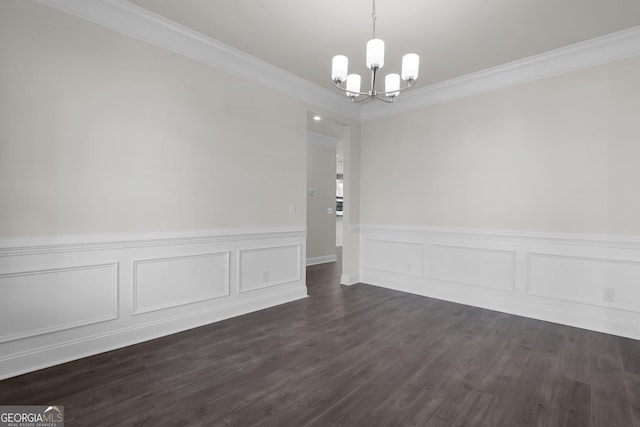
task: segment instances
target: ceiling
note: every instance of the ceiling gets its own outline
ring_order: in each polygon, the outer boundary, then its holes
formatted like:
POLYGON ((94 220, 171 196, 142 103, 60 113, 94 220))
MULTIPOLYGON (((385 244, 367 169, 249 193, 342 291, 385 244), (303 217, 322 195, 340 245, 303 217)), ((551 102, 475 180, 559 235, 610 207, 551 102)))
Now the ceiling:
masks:
MULTIPOLYGON (((377 36, 386 42, 385 65, 381 73, 399 72, 402 54, 412 52, 418 53, 422 59, 418 87, 435 83, 632 27, 640 25, 640 0, 377 0, 377 36)), ((371 0, 324 0, 315 2, 296 0, 130 0, 136 4, 324 87, 331 88, 330 76, 331 58, 338 53, 350 58, 350 72, 367 74, 364 55, 366 42, 371 38, 371 0)), ((368 77, 363 77, 363 85, 368 84, 368 77)))

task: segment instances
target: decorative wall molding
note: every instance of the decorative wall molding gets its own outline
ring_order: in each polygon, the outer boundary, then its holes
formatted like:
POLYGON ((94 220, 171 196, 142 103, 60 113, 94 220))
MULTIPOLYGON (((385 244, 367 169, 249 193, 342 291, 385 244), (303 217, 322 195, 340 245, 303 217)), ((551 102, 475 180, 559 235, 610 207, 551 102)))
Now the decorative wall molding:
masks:
POLYGON ((133 263, 133 315, 137 315, 155 311, 209 300, 229 296, 230 292, 229 270, 230 256, 229 251, 202 254, 136 260, 133 263), (154 265, 167 265, 183 263, 175 268, 159 272, 162 277, 148 278, 150 288, 146 293, 153 293, 154 287, 163 287, 161 294, 165 298, 169 300, 164 303, 147 305, 141 304, 141 281, 144 285, 140 269, 154 265), (212 277, 210 272, 184 265, 185 262, 202 261, 206 267, 213 268, 213 262, 214 258, 222 258, 222 265, 221 278, 212 277), (198 288, 191 290, 188 286, 193 283, 199 284, 201 288, 206 288, 206 292, 197 295, 198 288), (182 295, 171 298, 169 294, 178 292, 182 295), (189 293, 195 294, 185 298, 181 296, 189 293), (218 285, 220 289, 216 290, 212 285, 218 285))
POLYGON ((149 321, 100 333, 84 335, 78 338, 32 348, 19 352, 8 354, 0 351, 0 380, 108 351, 150 340, 264 309, 300 299, 306 297, 306 290, 294 289, 284 289, 264 295, 257 294, 234 300, 213 308, 192 311, 182 314, 163 317, 157 320, 149 321))
POLYGON ((300 237, 306 235, 306 227, 278 227, 265 229, 250 228, 246 229, 208 230, 182 232, 125 233, 79 236, 61 236, 25 238, 8 238, 0 239, 0 257, 4 257, 24 255, 40 255, 50 253, 60 253, 86 251, 137 248, 159 246, 214 243, 224 241, 249 240, 279 238, 300 237))
POLYGON ((307 258, 306 263, 307 266, 316 265, 327 263, 336 262, 338 261, 337 255, 327 255, 325 256, 307 258))
POLYGON ((146 9, 124 0, 39 0, 40 2, 89 21, 152 44, 248 80, 306 102, 314 104, 353 119, 360 120, 360 107, 347 103, 342 97, 328 88, 324 88, 300 77, 207 36, 146 9))
POLYGON ((366 121, 457 99, 546 78, 634 56, 640 55, 640 25, 632 28, 557 49, 530 57, 508 63, 456 78, 417 89, 402 95, 394 104, 389 105, 377 103, 372 103, 362 106, 362 120, 366 121))
POLYGON ((28 338, 118 319, 118 262, 104 264, 97 264, 32 270, 20 272, 0 274, 0 291, 3 295, 3 300, 0 304, 0 310, 3 320, 0 331, 10 327, 14 328, 25 323, 31 325, 30 329, 15 333, 3 333, 0 337, 0 343, 28 338), (97 298, 108 297, 108 301, 95 301, 99 304, 104 303, 102 308, 104 312, 100 314, 93 310, 74 313, 74 307, 83 302, 73 298, 65 298, 64 291, 68 291, 72 280, 77 287, 91 287, 93 292, 97 298), (57 310, 64 311, 63 315, 52 316, 57 310), (95 270, 105 270, 106 277, 99 277, 101 272, 95 270), (41 299, 46 296, 51 298, 50 304, 41 299), (14 287, 11 298, 7 296, 12 285, 14 287), (86 283, 85 280, 95 280, 95 283, 86 283), (99 289, 99 285, 105 285, 103 289, 99 289), (23 304, 13 298, 28 303, 23 304), (43 325, 34 327, 33 323, 43 325), (76 276, 89 273, 79 278, 76 276), (69 321, 73 316, 77 319, 69 321), (51 276, 58 276, 57 280, 51 276), (75 276, 75 280, 68 276, 75 276), (66 276, 63 281, 61 276, 66 276), (32 316, 36 316, 35 322, 32 316))
POLYGON ((528 296, 554 299, 566 302, 592 305, 597 307, 612 308, 640 313, 640 301, 635 294, 640 291, 640 261, 629 261, 618 259, 610 259, 595 257, 559 255, 555 254, 527 253, 527 259, 528 273, 527 277, 526 292, 528 296), (553 262, 563 270, 559 270, 552 265, 546 265, 542 273, 552 277, 545 277, 548 281, 546 290, 538 288, 535 275, 540 269, 534 261, 544 260, 553 262), (603 287, 610 287, 617 290, 616 301, 612 302, 601 300, 603 287), (558 282, 562 283, 567 288, 564 293, 553 292, 559 288, 558 282), (580 279, 570 282, 566 281, 567 276, 580 279), (571 288, 568 284, 576 287, 571 288))
POLYGON ((640 340, 640 239, 628 237, 454 229, 433 227, 401 227, 362 224, 360 238, 361 253, 360 282, 415 294, 612 334, 640 340), (410 276, 400 269, 378 269, 379 259, 394 259, 399 244, 420 245, 424 248, 424 277, 410 276), (613 289, 615 295, 612 301, 605 301, 605 289, 613 289), (379 242, 372 246, 371 241, 379 242))
POLYGON ((254 82, 300 100, 313 104, 355 120, 370 120, 515 85, 581 69, 633 56, 640 55, 640 26, 635 27, 544 53, 417 89, 403 95, 393 104, 372 103, 363 105, 350 104, 341 96, 334 92, 245 53, 125 0, 37 0, 42 3, 119 32, 147 42, 254 82))
POLYGON ((88 236, 85 240, 80 236, 0 241, 0 289, 3 293, 0 305, 3 320, 0 324, 0 379, 151 339, 306 297, 306 277, 303 262, 306 246, 306 233, 303 227, 289 228, 275 228, 175 233, 122 234, 105 236, 88 236), (239 292, 241 277, 259 278, 263 271, 274 272, 270 281, 247 292, 239 292), (252 259, 241 266, 242 254, 252 259), (5 286, 11 286, 11 293, 6 292, 5 286))
POLYGON ((431 278, 436 281, 489 288, 514 293, 516 288, 516 251, 510 251, 480 248, 468 246, 459 246, 439 244, 431 244, 432 273, 431 278), (437 256, 440 251, 441 257, 437 256))
POLYGON ((367 238, 361 246, 363 252, 364 266, 369 269, 421 278, 424 277, 424 245, 420 243, 383 239, 377 239, 367 238), (379 246, 388 246, 388 249, 383 256, 379 246))
POLYGON ((302 280, 302 245, 286 245, 284 246, 278 246, 244 249, 239 251, 238 274, 238 292, 243 293, 286 284, 302 280))
POLYGON ((562 245, 599 247, 640 250, 640 236, 597 235, 564 233, 552 233, 529 231, 454 228, 446 227, 405 226, 389 225, 375 225, 361 224, 352 226, 352 232, 374 233, 384 235, 427 236, 449 238, 469 238, 483 240, 487 239, 511 242, 544 243, 562 245))

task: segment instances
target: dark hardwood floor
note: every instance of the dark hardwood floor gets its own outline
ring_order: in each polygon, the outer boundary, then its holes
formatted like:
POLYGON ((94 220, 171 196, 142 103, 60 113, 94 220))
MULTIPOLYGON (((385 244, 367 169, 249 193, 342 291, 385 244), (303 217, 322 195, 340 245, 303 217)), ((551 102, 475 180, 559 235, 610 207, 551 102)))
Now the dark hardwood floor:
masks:
POLYGON ((309 298, 0 382, 0 404, 64 404, 67 426, 223 426, 415 426, 640 426, 640 342, 364 285, 338 286, 339 271, 336 262, 307 268, 309 298))

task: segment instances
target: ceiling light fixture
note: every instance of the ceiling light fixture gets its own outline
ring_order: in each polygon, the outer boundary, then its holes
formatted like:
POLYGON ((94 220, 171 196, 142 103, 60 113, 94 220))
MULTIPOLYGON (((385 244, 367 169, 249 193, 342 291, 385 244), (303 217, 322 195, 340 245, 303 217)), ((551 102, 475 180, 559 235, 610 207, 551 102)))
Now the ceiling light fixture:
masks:
POLYGON ((385 78, 385 89, 383 93, 375 90, 377 73, 384 64, 384 41, 376 38, 375 30, 376 18, 375 0, 373 0, 372 8, 373 38, 367 42, 366 57, 366 65, 371 71, 371 84, 369 92, 360 92, 361 76, 357 74, 348 74, 348 58, 343 55, 334 56, 332 62, 332 73, 331 77, 334 85, 345 93, 352 102, 359 102, 369 99, 377 99, 391 104, 402 91, 412 86, 418 78, 419 57, 415 52, 404 55, 402 61, 402 79, 406 82, 406 86, 401 87, 401 76, 397 74, 388 74, 385 78))
POLYGON ((313 120, 316 121, 321 121, 322 119, 322 117, 318 115, 314 115, 316 116, 313 116, 313 120))

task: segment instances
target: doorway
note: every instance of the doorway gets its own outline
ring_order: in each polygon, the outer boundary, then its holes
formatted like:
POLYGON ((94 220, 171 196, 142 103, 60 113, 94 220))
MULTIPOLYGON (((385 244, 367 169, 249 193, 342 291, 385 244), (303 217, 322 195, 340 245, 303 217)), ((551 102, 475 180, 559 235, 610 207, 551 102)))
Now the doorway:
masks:
POLYGON ((337 269, 342 270, 341 255, 344 229, 342 216, 344 203, 344 162, 342 137, 344 130, 344 125, 309 111, 307 121, 307 266, 333 262, 338 262, 337 269))

